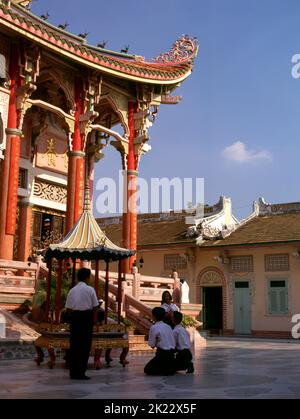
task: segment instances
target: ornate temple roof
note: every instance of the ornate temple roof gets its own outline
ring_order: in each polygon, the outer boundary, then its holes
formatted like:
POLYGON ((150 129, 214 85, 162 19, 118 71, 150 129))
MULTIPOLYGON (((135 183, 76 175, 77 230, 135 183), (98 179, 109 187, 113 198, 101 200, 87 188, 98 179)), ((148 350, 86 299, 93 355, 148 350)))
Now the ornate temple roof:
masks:
POLYGON ((30 1, 15 0, 11 2, 10 6, 2 0, 0 0, 0 25, 15 32, 26 38, 59 54, 83 65, 118 77, 136 81, 162 85, 179 83, 189 76, 192 70, 194 58, 196 57, 198 50, 198 46, 197 39, 184 35, 175 42, 172 48, 169 52, 162 54, 152 61, 145 61, 142 56, 122 54, 96 47, 87 45, 84 39, 80 38, 52 25, 31 13, 26 7, 30 1))
POLYGON ((212 241, 208 241, 202 244, 202 246, 207 247, 239 246, 278 244, 290 244, 300 242, 300 213, 296 213, 292 214, 273 215, 263 216, 258 216, 249 221, 235 230, 230 236, 220 240, 212 241))
POLYGON ((86 260, 105 260, 106 262, 124 259, 136 253, 135 252, 118 246, 108 239, 99 226, 93 216, 89 196, 90 193, 88 188, 85 189, 85 200, 83 213, 79 219, 61 243, 50 245, 45 255, 46 259, 54 258, 59 259, 66 259, 68 258, 86 260))
POLYGON ((279 244, 290 244, 300 242, 300 202, 284 203, 274 204, 266 203, 263 198, 259 198, 258 202, 254 202, 254 211, 249 217, 241 221, 239 226, 232 232, 230 236, 220 240, 208 241, 202 244, 204 247, 237 246, 279 244))

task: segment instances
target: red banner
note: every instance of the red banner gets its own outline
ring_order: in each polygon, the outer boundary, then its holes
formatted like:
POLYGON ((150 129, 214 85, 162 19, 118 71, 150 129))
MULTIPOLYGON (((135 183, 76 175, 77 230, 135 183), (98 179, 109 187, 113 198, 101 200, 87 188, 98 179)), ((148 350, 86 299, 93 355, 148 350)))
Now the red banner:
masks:
POLYGON ((11 138, 10 166, 10 175, 8 189, 7 213, 6 224, 6 234, 10 235, 14 235, 16 230, 17 205, 18 201, 18 193, 19 173, 20 151, 20 137, 16 136, 11 138))

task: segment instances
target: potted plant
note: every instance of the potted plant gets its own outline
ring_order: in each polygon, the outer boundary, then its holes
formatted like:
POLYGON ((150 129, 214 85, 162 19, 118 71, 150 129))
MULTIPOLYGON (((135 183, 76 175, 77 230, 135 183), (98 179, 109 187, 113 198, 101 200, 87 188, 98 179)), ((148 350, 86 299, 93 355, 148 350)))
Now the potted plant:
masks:
POLYGON ((191 316, 187 315, 183 315, 182 325, 185 327, 188 332, 190 336, 191 345, 194 345, 195 337, 195 333, 196 329, 199 325, 199 322, 196 320, 191 316))
POLYGON ((126 318, 121 317, 123 318, 121 320, 124 325, 125 325, 128 332, 128 335, 134 335, 135 330, 135 326, 134 325, 131 321, 126 318))

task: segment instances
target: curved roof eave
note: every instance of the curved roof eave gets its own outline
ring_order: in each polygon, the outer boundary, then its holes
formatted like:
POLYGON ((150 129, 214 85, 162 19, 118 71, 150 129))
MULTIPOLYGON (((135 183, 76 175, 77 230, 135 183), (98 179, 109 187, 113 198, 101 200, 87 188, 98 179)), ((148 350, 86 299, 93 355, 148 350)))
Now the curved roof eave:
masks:
POLYGON ((26 16, 26 18, 14 11, 0 7, 0 24, 24 37, 33 41, 37 44, 43 46, 52 51, 82 65, 116 77, 143 83, 162 85, 173 85, 181 82, 191 74, 193 61, 197 53, 198 48, 194 39, 189 38, 185 35, 175 43, 170 53, 163 54, 154 62, 148 62, 141 60, 127 60, 110 56, 100 52, 96 53, 94 49, 89 47, 84 44, 71 41, 66 37, 62 37, 60 33, 46 27, 39 22, 34 22, 26 16), (191 42, 184 51, 185 56, 181 57, 180 42, 191 42), (177 56, 181 58, 176 62, 177 56))

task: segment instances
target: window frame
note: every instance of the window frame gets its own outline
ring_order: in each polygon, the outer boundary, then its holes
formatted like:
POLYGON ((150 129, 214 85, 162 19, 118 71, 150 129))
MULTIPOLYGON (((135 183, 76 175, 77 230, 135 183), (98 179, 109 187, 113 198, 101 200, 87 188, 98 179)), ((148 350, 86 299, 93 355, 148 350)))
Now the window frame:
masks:
MULTIPOLYGON (((286 316, 290 314, 290 303, 289 298, 290 294, 289 279, 287 276, 277 276, 275 277, 267 277, 266 280, 266 298, 267 302, 266 300, 267 315, 280 317, 281 316, 286 316), (271 282, 275 282, 273 281, 285 281, 285 287, 277 287, 278 291, 278 293, 283 290, 285 290, 285 302, 286 306, 284 311, 276 310, 278 311, 273 311, 271 308, 271 292, 272 288, 277 288, 275 287, 271 287, 271 282)), ((277 305, 281 305, 279 304, 278 303, 280 296, 277 295, 277 305)))
POLYGON ((289 272, 290 270, 290 257, 289 253, 273 253, 271 254, 265 254, 264 257, 264 266, 265 272, 289 272), (268 268, 267 263, 267 259, 272 256, 275 257, 282 256, 286 256, 287 258, 287 269, 266 269, 268 268))
POLYGON ((163 264, 164 268, 165 271, 169 271, 173 269, 178 270, 186 270, 187 268, 187 259, 184 257, 179 255, 182 255, 179 253, 165 253, 164 256, 163 264), (172 264, 167 264, 166 261, 167 257, 171 257, 171 256, 179 258, 183 260, 184 262, 184 266, 177 266, 179 265, 174 263, 172 264))
POLYGON ((230 260, 229 269, 230 273, 234 274, 239 273, 246 273, 244 274, 253 273, 254 271, 254 259, 253 255, 236 255, 234 256, 230 256, 230 260), (250 270, 233 270, 232 267, 232 260, 238 258, 247 258, 251 259, 250 270))

